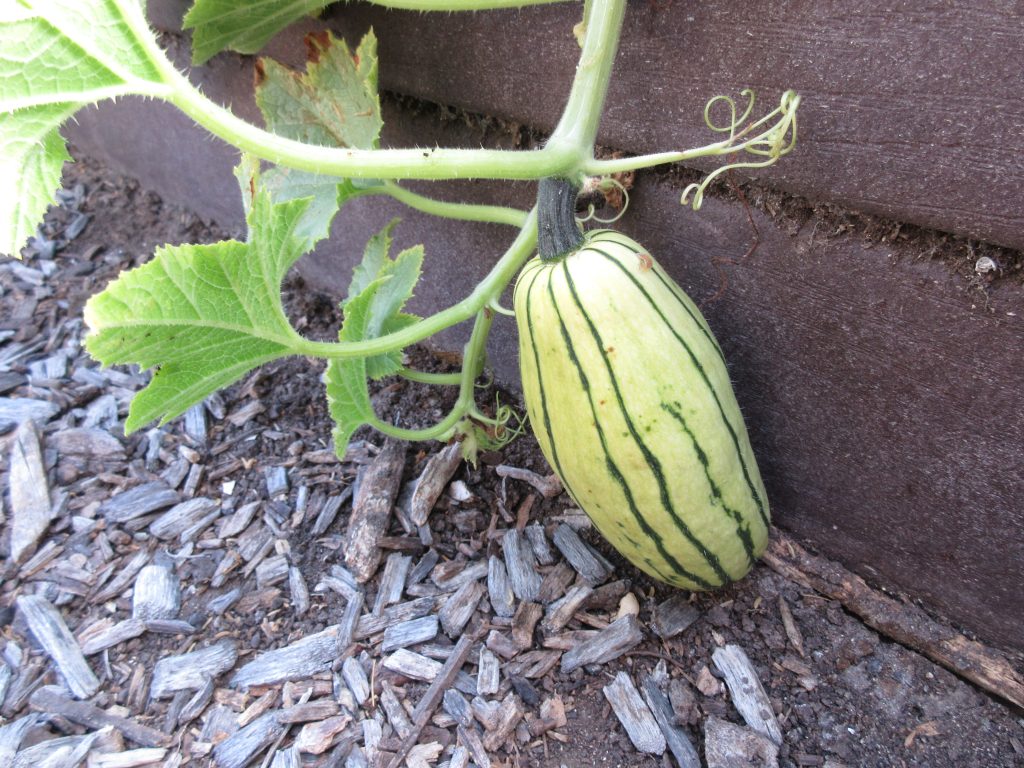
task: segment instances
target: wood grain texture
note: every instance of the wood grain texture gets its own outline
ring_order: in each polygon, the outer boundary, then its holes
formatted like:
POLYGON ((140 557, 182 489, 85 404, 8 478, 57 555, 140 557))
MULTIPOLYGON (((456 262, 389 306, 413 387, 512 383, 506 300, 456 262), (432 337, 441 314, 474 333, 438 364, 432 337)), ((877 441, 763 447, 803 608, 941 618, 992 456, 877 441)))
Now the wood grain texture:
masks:
MULTIPOLYGON (((702 123, 703 106, 710 97, 753 87, 767 109, 787 87, 801 93, 799 151, 759 175, 770 183, 815 200, 833 200, 851 208, 1019 248, 1024 246, 1024 104, 1020 97, 1024 51, 1024 5, 1004 0, 921 2, 775 0, 686 2, 677 0, 630 2, 599 139, 602 144, 635 152, 682 149, 718 140, 702 123)), ((327 18, 329 25, 352 39, 372 25, 380 41, 382 87, 551 130, 567 95, 579 52, 571 32, 581 10, 575 4, 478 14, 419 14, 348 4, 335 6, 327 18)))

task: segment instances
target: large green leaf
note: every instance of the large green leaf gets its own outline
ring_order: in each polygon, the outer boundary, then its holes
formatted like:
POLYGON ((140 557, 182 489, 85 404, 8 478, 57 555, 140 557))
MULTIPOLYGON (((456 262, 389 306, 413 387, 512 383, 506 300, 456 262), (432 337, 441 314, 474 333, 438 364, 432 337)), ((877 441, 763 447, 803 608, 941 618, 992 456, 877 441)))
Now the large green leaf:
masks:
MULTIPOLYGON (((354 56, 345 43, 326 33, 308 36, 309 63, 304 73, 295 72, 269 60, 261 60, 260 71, 262 75, 256 89, 256 100, 269 129, 289 139, 320 145, 377 148, 382 124, 377 86, 377 62, 376 39, 371 30, 363 38, 354 56)), ((312 201, 300 228, 312 244, 328 235, 334 215, 347 200, 365 194, 380 183, 373 180, 350 180, 276 166, 263 173, 263 182, 276 203, 308 196, 312 201)))
POLYGON ((291 326, 281 304, 280 283, 287 269, 305 252, 306 240, 295 232, 309 203, 306 199, 273 206, 265 192, 257 191, 248 217, 249 237, 247 242, 227 241, 210 245, 169 246, 158 249, 152 262, 125 273, 89 301, 84 312, 90 331, 86 339, 87 350, 104 364, 132 363, 157 369, 150 384, 134 398, 125 427, 129 432, 157 418, 165 422, 220 388, 232 383, 256 366, 276 358, 301 352, 301 339, 291 326))
POLYGON ((136 0, 24 0, 0 2, 0 253, 16 256, 41 219, 59 183, 63 163, 69 159, 59 127, 80 107, 100 100, 130 93, 154 93, 161 79, 137 34, 150 34, 136 0))
POLYGON ((256 53, 279 31, 308 15, 317 13, 330 4, 331 0, 250 0, 244 3, 237 0, 196 0, 184 19, 184 28, 193 30, 193 61, 199 65, 221 50, 229 49, 244 53, 256 53))
POLYGON ((329 32, 307 36, 308 63, 304 73, 294 71, 270 59, 260 59, 260 76, 256 91, 256 101, 270 130, 287 138, 323 146, 341 146, 366 149, 377 147, 382 124, 377 86, 377 62, 376 39, 372 30, 364 36, 354 56, 345 42, 336 38, 329 32))
MULTIPOLYGON (((419 245, 402 251, 393 260, 389 256, 392 229, 398 220, 392 222, 368 241, 362 262, 354 271, 348 297, 343 304, 344 320, 338 338, 343 342, 363 341, 391 333, 418 321, 418 317, 401 311, 411 296, 419 276, 423 258, 423 247, 419 245)), ((401 366, 401 351, 365 358, 331 360, 324 377, 330 412, 335 423, 334 438, 336 451, 341 456, 352 433, 361 426, 372 421, 374 416, 367 389, 367 378, 378 378, 395 373, 401 366)))

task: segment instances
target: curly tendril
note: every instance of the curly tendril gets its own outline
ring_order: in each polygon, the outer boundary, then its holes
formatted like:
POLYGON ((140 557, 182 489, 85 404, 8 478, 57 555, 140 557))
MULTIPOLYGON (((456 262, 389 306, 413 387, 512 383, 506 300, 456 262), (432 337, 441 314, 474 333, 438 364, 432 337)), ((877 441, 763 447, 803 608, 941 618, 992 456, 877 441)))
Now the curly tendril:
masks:
POLYGON ((729 134, 728 138, 721 143, 716 154, 727 154, 745 152, 765 159, 729 163, 711 172, 701 182, 690 184, 683 192, 680 202, 684 205, 692 204, 692 209, 697 210, 701 207, 705 190, 718 176, 732 169, 764 168, 771 165, 794 148, 797 138, 797 110, 801 97, 793 91, 783 93, 778 107, 757 120, 745 125, 752 114, 755 102, 755 92, 746 88, 740 94, 747 99, 746 109, 737 117, 737 104, 731 97, 723 95, 716 96, 707 102, 704 112, 705 123, 712 131, 729 134), (715 123, 710 113, 717 104, 726 104, 730 122, 720 125, 715 123))
POLYGON ((630 199, 628 189, 617 179, 613 177, 606 177, 598 179, 593 185, 593 188, 604 193, 609 187, 615 187, 623 194, 623 204, 621 209, 613 216, 609 218, 603 218, 597 215, 594 204, 589 204, 586 216, 581 217, 577 217, 577 222, 583 224, 589 221, 595 221, 599 223, 608 225, 613 224, 619 220, 625 213, 628 208, 630 199))

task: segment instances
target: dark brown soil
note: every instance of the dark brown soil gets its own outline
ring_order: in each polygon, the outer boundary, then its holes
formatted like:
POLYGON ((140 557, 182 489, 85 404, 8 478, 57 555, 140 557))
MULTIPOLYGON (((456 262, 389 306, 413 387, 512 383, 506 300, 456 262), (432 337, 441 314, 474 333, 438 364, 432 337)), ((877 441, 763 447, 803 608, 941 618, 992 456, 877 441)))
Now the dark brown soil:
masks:
MULTIPOLYGON (((917 654, 878 635, 834 603, 759 565, 747 579, 720 592, 691 596, 702 617, 681 635, 663 642, 652 636, 630 655, 595 670, 564 675, 556 670, 534 683, 542 694, 561 694, 569 720, 561 735, 508 746, 506 765, 554 768, 675 765, 674 760, 638 754, 611 712, 601 689, 619 669, 648 669, 664 657, 670 676, 689 680, 693 705, 678 712, 702 755, 703 724, 709 715, 742 722, 717 680, 711 660, 712 650, 725 643, 739 644, 751 658, 786 734, 779 761, 782 766, 1024 766, 1024 720, 1015 712, 917 654), (804 640, 801 654, 788 637, 780 617, 780 600, 789 606, 804 640)), ((84 158, 69 169, 65 186, 85 185, 81 210, 94 216, 82 234, 55 254, 62 278, 15 338, 27 339, 81 313, 83 302, 121 268, 145 261, 158 243, 211 241, 225 236, 190 213, 162 204, 156 196, 84 158)), ((268 365, 223 394, 227 406, 255 397, 266 409, 241 427, 215 422, 203 451, 207 469, 200 491, 216 495, 224 481, 234 481, 239 500, 265 495, 264 469, 275 466, 303 467, 302 456, 328 447, 331 427, 320 385, 321 363, 295 358, 268 365)), ((549 473, 533 438, 525 435, 497 455, 486 455, 476 469, 465 465, 456 474, 477 496, 470 505, 451 501, 448 515, 435 511, 431 521, 435 546, 445 556, 496 546, 484 534, 499 505, 513 511, 533 492, 526 484, 499 479, 492 466, 498 462, 549 473)), ((236 609, 216 618, 205 615, 205 604, 220 591, 201 586, 184 597, 182 614, 199 626, 200 645, 217 635, 239 638, 249 651, 282 645, 336 621, 343 603, 329 595, 314 595, 312 610, 300 619, 290 611, 286 592, 269 596, 265 604, 249 580, 249 610, 236 609)), ((409 427, 436 422, 451 401, 452 393, 387 380, 376 387, 375 402, 381 415, 409 427)), ((110 650, 113 677, 104 698, 131 707, 124 671, 194 645, 197 639, 148 634, 110 650)), ((337 562, 348 506, 324 537, 308 536, 309 519, 289 539, 293 559, 312 586, 327 563, 337 562)), ((293 318, 307 318, 303 333, 322 338, 336 330, 340 320, 333 300, 310 293, 297 280, 287 283, 287 303, 293 318)), ((652 609, 672 593, 633 569, 591 531, 584 536, 616 566, 616 577, 628 579, 640 605, 641 624, 648 627, 652 609)), ((128 438, 128 462, 55 466, 62 483, 71 486, 87 473, 131 483, 145 448, 144 433, 128 438)), ((306 476, 312 495, 352 482, 357 465, 337 462, 311 468, 306 476)), ((206 585, 217 563, 199 552, 178 568, 183 584, 206 585)), ((530 520, 544 522, 574 506, 565 495, 547 500, 536 497, 530 520)), ((405 478, 414 477, 436 445, 424 444, 410 450, 405 478)), ((444 371, 449 364, 420 349, 412 352, 417 366, 444 371)), ((49 236, 58 238, 67 221, 61 208, 48 217, 49 236)), ((24 635, 9 611, 0 628, 5 638, 24 635)), ((139 713, 159 727, 163 704, 148 704, 139 713)), ((277 504, 284 519, 294 510, 294 488, 277 504)), ((0 607, 9 607, 18 588, 9 584, 0 593, 0 607)), ((176 441, 187 445, 179 422, 166 428, 176 441)), ((74 631, 78 609, 70 605, 64 613, 74 631)), ((379 437, 368 432, 355 437, 379 443, 379 437)), ((493 402, 494 392, 485 391, 480 402, 493 402)), ((85 502, 72 497, 72 510, 85 502)))

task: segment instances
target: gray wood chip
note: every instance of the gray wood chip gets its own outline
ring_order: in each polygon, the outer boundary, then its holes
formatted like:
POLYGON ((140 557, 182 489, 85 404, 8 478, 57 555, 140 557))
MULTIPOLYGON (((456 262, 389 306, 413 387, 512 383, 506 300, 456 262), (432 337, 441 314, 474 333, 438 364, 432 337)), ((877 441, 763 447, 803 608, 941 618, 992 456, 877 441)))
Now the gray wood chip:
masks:
POLYGON ((145 622, 139 619, 132 618, 123 621, 102 626, 95 629, 91 627, 80 635, 82 653, 88 656, 140 636, 145 632, 146 628, 145 622))
POLYGON ((289 591, 291 596, 293 609, 296 615, 302 616, 309 610, 310 604, 309 592, 304 578, 301 571, 298 567, 292 566, 288 570, 289 586, 289 591))
POLYGON ((406 586, 417 584, 423 581, 437 564, 440 557, 439 553, 434 549, 428 549, 411 569, 407 577, 406 586))
POLYGON ((526 526, 524 531, 539 564, 544 565, 551 565, 555 563, 555 557, 550 547, 546 534, 542 525, 536 523, 526 526))
POLYGON ((20 398, 0 397, 0 422, 11 422, 21 424, 31 421, 41 428, 54 416, 61 410, 55 403, 47 401, 28 398, 20 398))
POLYGON ((42 718, 39 714, 31 713, 0 727, 0 766, 8 766, 12 765, 14 757, 18 751, 22 741, 29 730, 33 729, 42 718))
POLYGON ((497 711, 497 715, 493 729, 488 731, 483 737, 483 745, 487 750, 492 751, 504 746, 509 742, 513 731, 525 713, 522 704, 517 696, 513 693, 508 693, 501 702, 497 711))
POLYGON ((334 522, 341 507, 352 495, 354 488, 350 485, 343 489, 341 493, 335 496, 329 497, 318 513, 317 517, 311 530, 311 535, 314 537, 322 536, 330 527, 334 522))
POLYGON ((145 550, 139 550, 132 558, 119 566, 117 575, 103 588, 88 597, 89 601, 94 604, 101 603, 119 596, 132 584, 137 575, 150 560, 150 553, 145 550))
POLYGON ((280 749, 275 752, 273 759, 270 764, 270 768, 301 768, 301 754, 296 746, 294 745, 285 749, 280 749))
POLYGON ((346 714, 340 714, 315 723, 308 723, 303 726, 296 737, 294 746, 300 753, 317 754, 322 754, 330 748, 336 736, 346 729, 352 718, 346 714))
POLYGON ((179 503, 155 520, 149 527, 150 532, 158 538, 164 540, 173 539, 194 528, 204 522, 209 523, 219 515, 220 506, 218 502, 212 499, 204 497, 199 497, 179 503))
POLYGON ((655 632, 663 639, 669 639, 682 633, 700 617, 700 611, 689 600, 687 595, 683 593, 676 593, 658 605, 654 610, 652 625, 655 632))
POLYGON ((488 569, 487 580, 489 600, 496 615, 506 618, 513 617, 515 610, 515 597, 504 562, 496 556, 492 555, 488 561, 488 569))
POLYGON ((237 587, 221 595, 210 600, 207 606, 208 611, 214 615, 221 615, 229 608, 241 597, 241 588, 237 587))
POLYGON ((111 727, 123 734, 128 740, 145 747, 163 747, 171 744, 171 739, 168 735, 129 718, 111 714, 88 702, 76 701, 65 696, 61 689, 53 686, 44 686, 33 693, 30 699, 30 704, 33 709, 66 718, 75 723, 94 729, 111 727))
POLYGON ((267 494, 268 498, 273 499, 284 496, 288 493, 289 485, 286 468, 281 466, 265 468, 264 473, 267 486, 267 494))
POLYGON ((389 627, 401 622, 422 617, 437 611, 444 601, 444 597, 433 596, 419 598, 386 608, 380 615, 366 614, 360 617, 354 633, 354 639, 359 640, 369 637, 385 630, 389 627))
POLYGON ((287 558, 283 555, 275 555, 265 559, 258 564, 255 569, 258 589, 263 589, 283 582, 288 576, 289 567, 287 558))
POLYGON ((617 658, 643 641, 643 633, 634 615, 627 615, 613 622, 592 636, 581 642, 562 656, 561 671, 566 673, 585 665, 603 663, 617 658))
MULTIPOLYGON (((488 564, 482 561, 478 561, 466 565, 452 575, 448 576, 442 576, 437 572, 441 567, 435 569, 432 579, 436 586, 443 591, 454 591, 460 588, 466 583, 476 581, 486 576, 488 572, 488 564)), ((460 567, 460 563, 455 562, 444 564, 460 567)), ((446 568, 445 573, 449 572, 446 568)))
POLYGON ((180 499, 179 493, 162 481, 153 481, 135 487, 114 496, 101 505, 99 512, 110 524, 120 524, 152 513, 178 503, 180 499))
POLYGON ((410 519, 414 525, 421 526, 425 524, 434 505, 448 483, 462 462, 461 447, 456 441, 429 458, 427 463, 414 488, 410 505, 410 519))
POLYGON ((389 438, 364 474, 353 502, 353 508, 346 535, 345 552, 345 564, 354 574, 358 582, 364 583, 372 577, 378 568, 382 554, 378 544, 379 539, 386 532, 391 513, 400 485, 407 447, 405 442, 389 438))
POLYGON ((666 748, 666 741, 654 717, 637 690, 627 672, 620 671, 611 683, 603 687, 603 691, 605 696, 630 739, 638 751, 649 754, 663 754, 666 748))
POLYGON ((778 768, 778 748, 769 738, 758 732, 720 719, 712 715, 708 717, 705 723, 705 758, 709 768, 778 768))
POLYGON ((737 645, 727 645, 715 650, 712 655, 713 662, 724 677, 734 704, 737 710, 752 729, 766 736, 776 745, 782 745, 782 732, 769 699, 745 651, 737 645))
POLYGON ((435 615, 429 615, 395 624, 385 630, 380 652, 387 653, 401 648, 405 648, 432 640, 437 636, 439 628, 439 617, 435 615))
POLYGON ((412 724, 392 685, 386 680, 381 683, 380 702, 389 722, 397 735, 400 739, 405 739, 412 730, 412 724))
POLYGON ((163 657, 155 664, 149 695, 154 699, 165 698, 180 690, 193 690, 202 688, 210 678, 214 678, 232 668, 237 660, 237 653, 235 643, 227 638, 213 645, 194 651, 179 655, 163 657))
POLYGON ((290 680, 299 680, 327 670, 331 662, 336 659, 343 647, 339 647, 340 632, 339 625, 334 625, 318 633, 308 636, 282 648, 263 652, 239 669, 232 677, 230 683, 233 687, 244 688, 259 685, 269 685, 290 680))
POLYGON ((31 551, 54 518, 54 511, 51 504, 47 474, 43 463, 39 439, 32 421, 25 421, 18 428, 11 443, 9 458, 8 488, 10 496, 11 520, 9 524, 11 532, 10 555, 12 561, 18 562, 31 551))
POLYGON ((344 613, 338 627, 338 649, 343 649, 350 645, 356 637, 356 633, 365 600, 364 592, 360 591, 348 600, 344 613))
POLYGON ((474 717, 469 703, 463 695, 454 689, 449 689, 444 692, 442 702, 442 707, 457 723, 468 727, 473 723, 474 717))
POLYGON ((179 580, 170 565, 152 564, 143 568, 139 573, 134 584, 132 618, 144 621, 160 619, 176 619, 179 613, 181 596, 179 580))
POLYGON ((474 761, 479 768, 491 768, 492 763, 489 756, 475 727, 466 727, 459 725, 456 731, 458 739, 469 751, 474 761))
POLYGON ((124 447, 120 441, 108 432, 101 429, 89 428, 67 428, 53 434, 51 444, 61 455, 74 455, 97 459, 103 459, 124 458, 124 447))
POLYGON ((554 634, 562 630, 568 623, 576 612, 590 595, 593 590, 588 584, 579 584, 572 587, 566 595, 549 605, 541 625, 544 632, 548 634, 554 634))
POLYGON ((502 545, 506 568, 513 591, 517 598, 531 602, 537 601, 542 580, 536 570, 536 566, 531 549, 518 530, 513 528, 506 531, 502 540, 502 545))
POLYGON ((565 561, 560 561, 546 573, 542 581, 539 593, 539 600, 544 604, 548 604, 564 595, 569 586, 576 580, 577 575, 575 570, 565 561))
POLYGON ((410 679, 428 682, 433 681, 441 670, 443 665, 439 662, 407 649, 400 649, 384 658, 382 663, 383 667, 410 679))
POLYGON ((379 614, 384 607, 394 604, 400 601, 412 561, 411 557, 396 552, 389 555, 385 563, 384 569, 378 584, 378 590, 373 609, 373 614, 379 614))
POLYGON ((71 691, 77 698, 86 699, 92 696, 99 688, 100 683, 86 661, 79 645, 68 629, 58 610, 50 603, 42 597, 33 595, 23 595, 18 597, 16 603, 33 635, 56 665, 71 691))
POLYGON ((370 682, 362 665, 355 657, 348 657, 342 664, 342 676, 358 705, 362 707, 369 698, 371 693, 370 682))
POLYGON ((470 581, 465 584, 449 597, 440 610, 438 615, 445 634, 454 639, 462 633, 477 607, 486 590, 479 581, 470 581))
POLYGON ((611 569, 604 560, 597 555, 579 536, 569 525, 562 523, 556 529, 552 537, 555 545, 567 560, 590 586, 595 587, 604 582, 611 573, 611 569))
POLYGON ((644 700, 648 706, 664 736, 668 747, 675 758, 680 768, 701 768, 700 758, 684 730, 676 724, 675 713, 668 698, 657 685, 651 675, 646 675, 642 683, 641 692, 644 700))
POLYGON ((224 539, 236 537, 244 531, 250 524, 261 505, 261 501, 254 501, 243 505, 229 516, 222 519, 218 526, 217 533, 217 538, 224 539))
POLYGON ((493 652, 485 647, 481 647, 479 656, 477 680, 477 689, 480 695, 492 695, 498 692, 500 684, 500 662, 493 652))
POLYGON ((213 754, 218 768, 244 768, 260 753, 276 742, 287 727, 278 722, 276 710, 264 714, 219 743, 214 747, 213 754))

